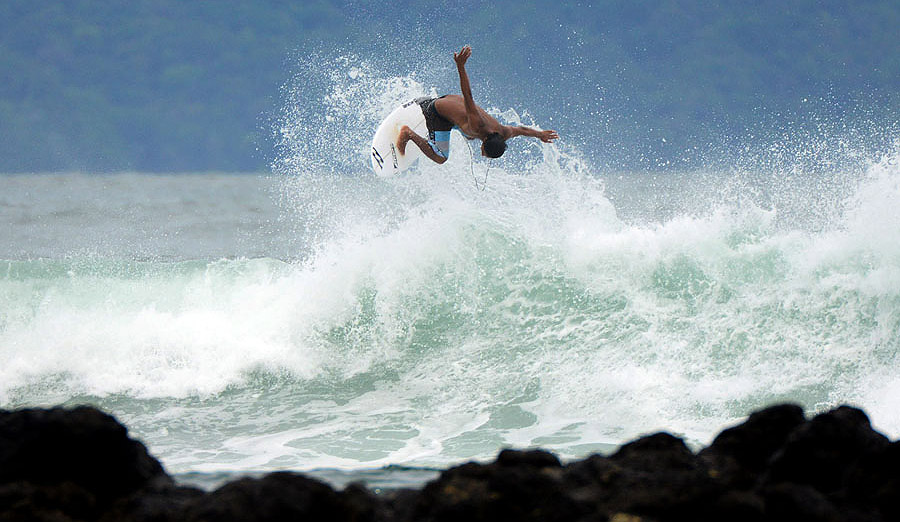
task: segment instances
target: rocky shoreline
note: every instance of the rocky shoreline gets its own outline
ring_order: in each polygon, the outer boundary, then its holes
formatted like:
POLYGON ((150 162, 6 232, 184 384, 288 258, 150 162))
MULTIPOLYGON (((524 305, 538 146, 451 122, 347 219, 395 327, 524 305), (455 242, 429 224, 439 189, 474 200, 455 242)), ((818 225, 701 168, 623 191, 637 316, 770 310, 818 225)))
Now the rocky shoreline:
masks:
POLYGON ((562 464, 554 454, 540 450, 503 450, 491 464, 467 463, 447 470, 419 490, 398 490, 377 494, 356 483, 338 491, 321 481, 285 471, 232 481, 211 492, 176 484, 141 442, 128 437, 127 429, 111 416, 92 407, 0 411, 0 521, 248 521, 279 520, 345 521, 580 521, 645 522, 660 521, 900 521, 900 444, 873 430, 864 411, 845 405, 807 420, 800 407, 784 403, 754 413, 740 425, 722 431, 708 447, 693 453, 682 440, 668 433, 651 434, 621 446, 615 453, 562 464))

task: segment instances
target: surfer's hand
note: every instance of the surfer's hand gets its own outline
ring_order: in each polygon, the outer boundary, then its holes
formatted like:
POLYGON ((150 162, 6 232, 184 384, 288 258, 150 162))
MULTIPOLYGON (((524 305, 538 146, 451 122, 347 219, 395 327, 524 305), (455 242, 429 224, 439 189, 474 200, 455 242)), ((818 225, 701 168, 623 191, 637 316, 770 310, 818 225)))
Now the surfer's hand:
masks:
POLYGON ((463 67, 467 60, 471 55, 472 51, 470 46, 466 45, 461 49, 459 53, 454 53, 454 60, 458 67, 463 67))
POLYGON ((541 141, 546 143, 550 143, 554 140, 558 139, 559 137, 556 131, 552 130, 544 130, 539 132, 538 137, 541 141))

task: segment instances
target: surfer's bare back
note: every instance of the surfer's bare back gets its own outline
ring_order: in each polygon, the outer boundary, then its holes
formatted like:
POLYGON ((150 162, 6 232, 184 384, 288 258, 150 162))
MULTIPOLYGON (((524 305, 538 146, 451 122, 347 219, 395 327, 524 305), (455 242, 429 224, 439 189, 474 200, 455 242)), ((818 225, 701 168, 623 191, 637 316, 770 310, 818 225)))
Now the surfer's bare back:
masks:
POLYGON ((544 142, 549 143, 559 138, 555 130, 539 130, 528 127, 502 125, 474 102, 465 64, 472 53, 470 46, 465 46, 453 56, 458 70, 462 95, 445 95, 438 98, 425 97, 416 99, 424 115, 428 132, 428 139, 418 135, 407 126, 402 126, 397 145, 398 150, 403 154, 409 141, 414 142, 428 158, 439 164, 445 163, 449 156, 450 131, 456 127, 467 139, 482 139, 481 151, 483 156, 491 158, 498 158, 506 151, 506 140, 518 136, 527 136, 537 138, 544 142))

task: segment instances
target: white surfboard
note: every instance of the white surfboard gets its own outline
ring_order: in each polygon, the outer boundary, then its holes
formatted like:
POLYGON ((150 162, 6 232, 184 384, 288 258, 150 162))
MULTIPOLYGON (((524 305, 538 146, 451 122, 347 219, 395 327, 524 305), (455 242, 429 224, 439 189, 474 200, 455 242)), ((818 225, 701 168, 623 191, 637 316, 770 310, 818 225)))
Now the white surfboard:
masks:
POLYGON ((409 126, 414 132, 426 138, 428 134, 423 113, 419 105, 414 101, 409 101, 391 112, 378 127, 373 140, 370 154, 373 171, 380 177, 388 177, 399 173, 411 166, 423 154, 413 141, 408 142, 403 155, 397 150, 396 145, 400 130, 405 125, 409 126))

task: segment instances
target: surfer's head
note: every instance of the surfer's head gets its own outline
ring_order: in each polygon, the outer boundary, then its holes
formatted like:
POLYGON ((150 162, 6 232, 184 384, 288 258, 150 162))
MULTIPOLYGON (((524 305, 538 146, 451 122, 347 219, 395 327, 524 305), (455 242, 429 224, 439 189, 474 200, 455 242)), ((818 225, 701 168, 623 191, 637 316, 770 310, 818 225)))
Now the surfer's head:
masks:
POLYGON ((491 133, 483 140, 482 149, 483 155, 489 158, 497 158, 503 155, 506 149, 506 143, 500 133, 491 133))

